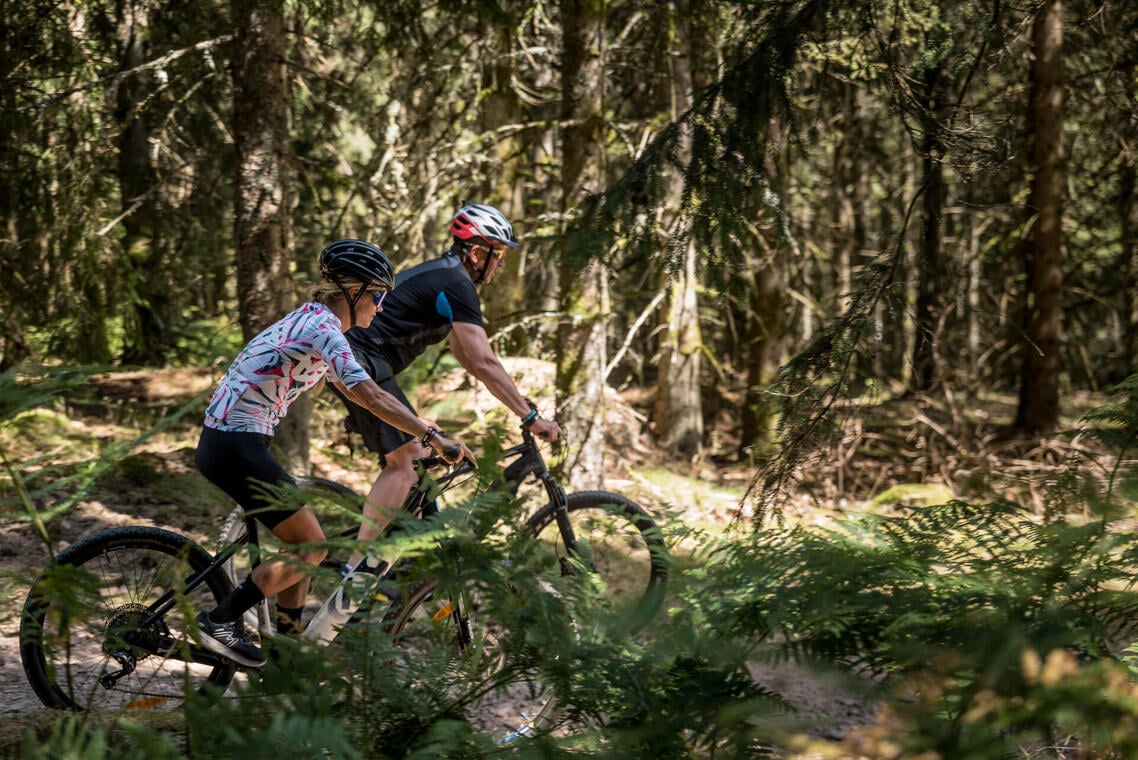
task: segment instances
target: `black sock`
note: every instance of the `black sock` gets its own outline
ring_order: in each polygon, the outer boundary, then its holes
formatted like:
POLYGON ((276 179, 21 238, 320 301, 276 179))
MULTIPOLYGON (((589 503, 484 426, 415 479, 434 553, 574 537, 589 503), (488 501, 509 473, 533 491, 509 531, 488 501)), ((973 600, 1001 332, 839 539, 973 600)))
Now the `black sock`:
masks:
POLYGON ((301 622, 303 607, 292 608, 281 606, 278 601, 276 608, 275 624, 277 632, 289 635, 296 635, 304 631, 301 622))
POLYGON ((210 619, 216 623, 226 623, 235 621, 247 610, 265 598, 261 591, 252 580, 251 576, 245 579, 240 585, 223 600, 215 610, 209 613, 210 619))

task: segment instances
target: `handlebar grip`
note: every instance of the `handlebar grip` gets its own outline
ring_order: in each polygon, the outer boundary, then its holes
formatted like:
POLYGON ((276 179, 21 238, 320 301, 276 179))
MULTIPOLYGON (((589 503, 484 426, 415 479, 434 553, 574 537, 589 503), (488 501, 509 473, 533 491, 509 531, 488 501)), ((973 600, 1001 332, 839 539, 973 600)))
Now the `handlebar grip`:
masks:
POLYGON ((459 446, 451 446, 443 449, 442 454, 447 461, 456 461, 461 455, 461 450, 459 446))

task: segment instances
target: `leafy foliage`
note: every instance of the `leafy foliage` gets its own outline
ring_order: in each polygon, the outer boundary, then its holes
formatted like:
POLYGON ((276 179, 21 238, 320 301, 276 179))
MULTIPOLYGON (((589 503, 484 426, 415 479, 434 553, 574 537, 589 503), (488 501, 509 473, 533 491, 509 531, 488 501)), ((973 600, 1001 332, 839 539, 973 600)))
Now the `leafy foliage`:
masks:
MULTIPOLYGON (((460 703, 480 688, 445 650, 407 661, 378 630, 317 652, 283 645, 263 676, 232 697, 190 700, 190 756, 294 752, 315 756, 761 756, 785 747, 789 706, 745 670, 755 660, 806 662, 871 679, 874 697, 887 704, 877 725, 863 732, 862 756, 1000 757, 1049 745, 1069 731, 1088 753, 1135 755, 1134 689, 1115 653, 1133 640, 1135 539, 1131 524, 1113 517, 1132 508, 1129 463, 1138 417, 1134 376, 1115 388, 1124 398, 1087 416, 1095 438, 1117 451, 1105 498, 1076 505, 1057 492, 1052 503, 1083 507, 1084 516, 1037 515, 1014 504, 957 502, 884 516, 854 516, 833 527, 771 526, 767 518, 842 426, 841 405, 858 383, 902 380, 907 319, 914 167, 926 159, 910 138, 930 129, 940 132, 955 203, 945 230, 962 243, 943 284, 961 296, 942 313, 945 377, 1011 387, 1021 214, 1022 106, 1017 96, 1027 8, 967 3, 778 1, 770 3, 608 4, 605 168, 613 182, 586 204, 570 248, 580 257, 625 257, 638 277, 675 266, 688 241, 698 244, 710 271, 778 270, 803 307, 794 335, 812 340, 784 366, 772 393, 784 402, 777 427, 781 449, 754 481, 755 531, 706 550, 648 637, 632 638, 589 584, 545 594, 513 559, 526 554, 516 531, 477 541, 466 519, 512 522, 511 505, 480 502, 407 532, 399 548, 433 575, 477 585, 512 632, 507 670, 543 674, 557 687, 569 731, 501 747, 463 719, 460 703), (684 10, 713 30, 702 53, 723 65, 674 124, 657 100, 665 59, 680 58, 658 32, 684 10), (959 87, 947 120, 932 119, 917 84, 941 68, 959 87), (988 363, 959 350, 973 327, 988 363), (864 359, 889 353, 878 375, 864 359)), ((179 324, 168 359, 192 362, 234 352, 212 329, 228 310, 231 149, 223 111, 229 92, 225 4, 150 3, 149 61, 124 71, 121 3, 51 4, 28 0, 12 6, 20 34, 0 34, 0 213, 8 233, 0 243, 5 360, 22 352, 105 361, 117 356, 148 308, 179 324), (124 244, 125 220, 138 211, 116 176, 122 87, 153 75, 152 88, 128 109, 148 123, 156 173, 150 200, 162 227, 150 248, 124 244), (174 298, 160 305, 150 280, 174 298)), ((577 200, 557 193, 558 8, 547 2, 322 2, 292 6, 289 55, 298 283, 312 276, 313 252, 331 234, 386 234, 400 259, 411 260, 447 239, 434 220, 473 192, 511 198, 530 227, 527 266, 535 299, 550 289, 540 275, 577 200), (498 123, 485 120, 484 105, 507 90, 519 100, 498 123), (482 180, 488 175, 517 177, 516 188, 482 180)), ((1133 372, 1133 288, 1102 275, 1131 271, 1134 205, 1133 6, 1111 2, 1071 5, 1071 166, 1068 364, 1076 387, 1133 372)), ((48 456, 7 466, 1 496, 38 524, 49 547, 46 519, 66 513, 141 438, 60 469, 48 456)), ((23 747, 27 756, 140 757, 95 723, 67 719, 23 747)), ((78 383, 24 368, 0 376, 0 429, 14 430, 24 412, 78 383)), ((120 720, 140 753, 162 758, 178 753, 160 730, 120 720)), ((714 286, 745 303, 750 282, 728 275, 714 286)), ((635 346, 648 367, 656 345, 646 339, 635 346)), ((722 361, 712 391, 733 368, 722 361)))
MULTIPOLYGON (((935 751, 946 757, 997 757, 1033 741, 1049 741, 1054 730, 1088 731, 1083 740, 1110 744, 1109 718, 1130 691, 1112 654, 1138 636, 1135 620, 1138 534, 1121 524, 1100 520, 1085 523, 1043 519, 1012 504, 974 505, 958 502, 914 510, 897 517, 863 516, 829 528, 767 531, 725 547, 708 579, 712 587, 727 590, 692 601, 706 616, 711 630, 730 637, 750 637, 775 656, 829 663, 876 675, 898 690, 890 700, 890 740, 902 740, 908 752, 935 751), (1092 683, 1112 689, 1078 708, 1059 709, 1067 689, 1078 691, 1092 683), (1068 682, 1051 672, 1057 667, 1078 677, 1068 682), (1053 663, 1047 677, 1040 679, 1040 660, 1053 663), (920 696, 914 701, 903 698, 912 689, 920 696)), ((1124 735, 1118 751, 1131 745, 1124 735)))
POLYGON ((1135 444, 1138 444, 1138 374, 1134 374, 1113 388, 1113 392, 1119 396, 1118 400, 1101 405, 1084 416, 1084 422, 1093 424, 1087 434, 1109 446, 1111 450, 1118 452, 1111 474, 1107 498, 1114 489, 1116 478, 1127 462, 1135 444))
MULTIPOLYGON (((361 625, 329 647, 313 647, 283 639, 269 644, 272 655, 261 676, 232 686, 228 695, 189 696, 184 746, 175 746, 162 727, 124 722, 113 731, 64 719, 42 743, 53 751, 94 758, 131 757, 119 730, 160 757, 271 756, 290 746, 302 756, 363 757, 595 757, 662 756, 773 757, 819 729, 772 685, 753 675, 754 662, 822 668, 860 685, 860 700, 879 705, 877 722, 853 730, 842 745, 872 759, 935 752, 941 757, 994 758, 1054 745, 1057 739, 1108 755, 1133 753, 1138 697, 1128 670, 1138 632, 1138 536, 1130 522, 1103 516, 1040 515, 1009 502, 975 504, 960 501, 881 514, 855 514, 831 525, 767 527, 706 546, 687 570, 678 565, 667 614, 636 636, 587 572, 566 577, 555 595, 536 581, 545 558, 519 526, 521 504, 482 494, 427 521, 409 521, 398 538, 380 551, 401 553, 416 571, 406 575, 405 596, 423 576, 478 589, 486 612, 503 625, 500 674, 541 676, 557 693, 560 719, 552 733, 498 745, 500 736, 472 723, 465 710, 487 686, 486 675, 447 645, 408 654, 380 624, 361 625)), ((1088 415, 1124 429, 1134 421, 1125 402, 1088 415)), ((352 540, 338 539, 338 551, 356 546, 352 540)), ((78 593, 65 583, 56 594, 78 593)))

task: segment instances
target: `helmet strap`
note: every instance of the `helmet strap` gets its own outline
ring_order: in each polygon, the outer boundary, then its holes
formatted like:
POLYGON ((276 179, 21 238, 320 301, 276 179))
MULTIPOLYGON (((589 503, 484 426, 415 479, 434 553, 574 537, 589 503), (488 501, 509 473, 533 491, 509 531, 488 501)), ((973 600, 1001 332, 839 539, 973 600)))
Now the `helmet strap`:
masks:
MULTIPOLYGON (((475 244, 463 242, 461 245, 460 255, 468 265, 468 272, 470 272, 472 280, 475 285, 479 285, 483 283, 489 266, 490 256, 488 250, 480 270, 476 275, 473 270, 477 267, 471 262, 470 255, 470 250, 475 244)), ((487 246, 477 244, 486 251, 487 246)))
POLYGON ((349 293, 339 279, 332 280, 344 296, 349 308, 349 318, 350 316, 349 329, 355 326, 356 318, 355 307, 361 297, 365 294, 366 290, 365 285, 361 285, 354 298, 349 293))

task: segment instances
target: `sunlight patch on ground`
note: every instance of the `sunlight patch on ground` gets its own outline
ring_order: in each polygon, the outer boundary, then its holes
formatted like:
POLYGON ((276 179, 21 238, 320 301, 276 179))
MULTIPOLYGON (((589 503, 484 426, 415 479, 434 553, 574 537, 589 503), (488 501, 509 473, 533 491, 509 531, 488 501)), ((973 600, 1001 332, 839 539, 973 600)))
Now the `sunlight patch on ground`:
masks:
POLYGON ((659 504, 668 505, 675 510, 673 518, 681 520, 691 527, 719 530, 733 519, 738 511, 744 494, 744 489, 738 486, 716 483, 700 477, 683 475, 674 470, 662 467, 630 470, 627 489, 617 482, 615 490, 623 490, 635 499, 637 494, 643 494, 642 501, 659 504))

